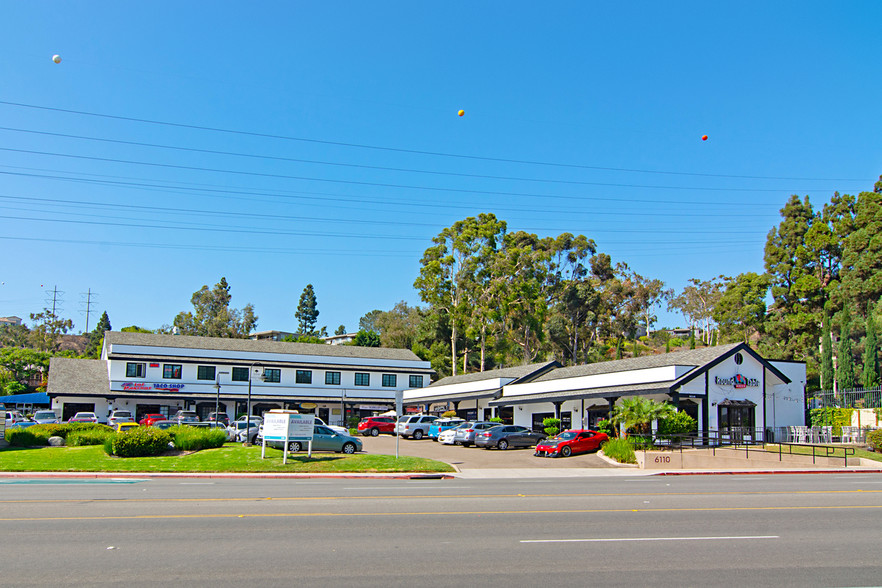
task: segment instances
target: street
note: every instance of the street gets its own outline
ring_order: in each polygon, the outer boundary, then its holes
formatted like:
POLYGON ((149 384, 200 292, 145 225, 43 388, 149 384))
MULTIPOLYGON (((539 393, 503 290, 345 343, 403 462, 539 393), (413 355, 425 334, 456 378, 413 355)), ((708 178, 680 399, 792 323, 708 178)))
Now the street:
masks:
POLYGON ((504 582, 519 586, 615 586, 774 585, 831 586, 879 585, 882 573, 877 544, 882 521, 882 474, 830 474, 820 475, 669 476, 500 479, 397 480, 385 479, 149 479, 0 480, 0 526, 3 538, 2 584, 11 586, 154 585, 225 586, 457 586, 504 582))

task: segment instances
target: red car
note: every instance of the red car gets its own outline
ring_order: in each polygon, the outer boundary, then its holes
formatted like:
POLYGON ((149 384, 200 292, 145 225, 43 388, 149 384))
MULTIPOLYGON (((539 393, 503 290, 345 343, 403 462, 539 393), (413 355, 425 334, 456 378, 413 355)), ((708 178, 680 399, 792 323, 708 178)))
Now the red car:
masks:
POLYGON ((152 426, 155 422, 168 419, 167 417, 161 414, 147 414, 139 421, 139 425, 144 426, 152 426))
POLYGON ((534 455, 542 457, 568 457, 573 454, 594 451, 598 450, 604 442, 608 440, 608 434, 589 430, 578 429, 576 430, 567 430, 554 437, 546 439, 538 443, 534 455))
POLYGON ((396 421, 395 417, 387 416, 375 416, 363 418, 357 425, 357 430, 363 435, 377 436, 382 433, 394 434, 396 421))

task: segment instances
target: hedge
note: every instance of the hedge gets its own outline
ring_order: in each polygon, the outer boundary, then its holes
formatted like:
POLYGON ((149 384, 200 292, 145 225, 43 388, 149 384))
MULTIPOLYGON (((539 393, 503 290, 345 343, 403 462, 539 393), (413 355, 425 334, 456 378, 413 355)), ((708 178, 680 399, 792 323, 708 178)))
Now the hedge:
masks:
POLYGON ((125 432, 119 432, 107 438, 104 444, 105 452, 121 457, 133 457, 156 456, 168 450, 172 439, 171 435, 163 430, 152 427, 138 427, 125 432))
POLYGON ((186 451, 196 451, 204 449, 217 448, 222 446, 227 440, 226 432, 224 430, 215 428, 200 428, 181 425, 168 428, 167 431, 171 437, 175 448, 186 451))
POLYGON ((867 433, 866 437, 868 444, 872 447, 874 451, 882 453, 882 429, 877 429, 867 433))
POLYGON ((23 428, 14 427, 6 429, 6 439, 10 445, 22 447, 35 446, 47 446, 49 437, 58 436, 67 439, 68 435, 75 432, 97 431, 105 433, 112 431, 108 426, 96 423, 64 423, 60 424, 41 424, 23 428))

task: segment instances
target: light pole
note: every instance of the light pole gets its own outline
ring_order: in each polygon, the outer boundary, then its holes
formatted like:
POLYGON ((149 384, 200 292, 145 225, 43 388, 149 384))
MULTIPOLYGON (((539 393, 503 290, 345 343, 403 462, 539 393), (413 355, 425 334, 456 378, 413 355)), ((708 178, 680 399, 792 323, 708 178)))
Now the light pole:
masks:
POLYGON ((230 374, 226 371, 221 371, 216 374, 216 381, 215 385, 216 389, 216 404, 214 414, 215 419, 215 423, 217 422, 219 409, 219 398, 221 386, 219 380, 220 375, 225 374, 230 374))
POLYGON ((245 420, 245 428, 243 446, 247 446, 250 445, 250 441, 249 436, 250 432, 251 412, 251 399, 252 379, 255 366, 263 366, 259 361, 255 361, 250 365, 249 369, 248 390, 245 420))

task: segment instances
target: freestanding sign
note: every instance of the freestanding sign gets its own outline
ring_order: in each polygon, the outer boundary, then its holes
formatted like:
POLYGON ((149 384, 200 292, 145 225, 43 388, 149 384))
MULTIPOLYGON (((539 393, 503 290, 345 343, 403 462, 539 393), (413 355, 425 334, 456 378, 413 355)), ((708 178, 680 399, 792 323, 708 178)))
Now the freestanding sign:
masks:
POLYGON ((262 442, 262 458, 265 457, 266 441, 281 441, 283 445, 283 463, 287 463, 288 446, 290 441, 308 442, 308 456, 311 457, 311 453, 314 427, 314 414, 302 414, 287 412, 269 412, 264 414, 262 442))

